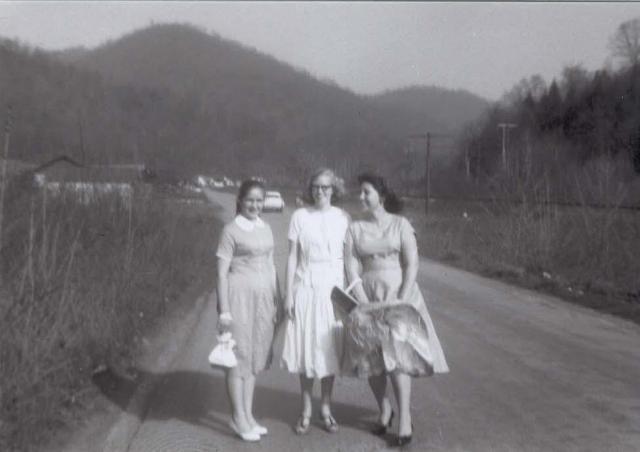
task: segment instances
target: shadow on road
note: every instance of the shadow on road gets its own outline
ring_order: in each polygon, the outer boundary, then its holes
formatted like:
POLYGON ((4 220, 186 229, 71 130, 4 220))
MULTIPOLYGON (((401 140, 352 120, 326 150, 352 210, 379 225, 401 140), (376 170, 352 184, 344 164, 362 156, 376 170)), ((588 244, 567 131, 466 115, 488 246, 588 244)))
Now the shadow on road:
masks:
MULTIPOLYGON (((105 397, 121 409, 146 420, 176 420, 196 426, 201 426, 227 436, 233 436, 229 428, 230 408, 226 393, 224 376, 221 370, 180 370, 156 374, 137 369, 118 371, 108 368, 92 377, 93 382, 105 397), (130 403, 136 392, 142 385, 150 385, 153 389, 149 395, 145 410, 141 412, 131 407, 135 404, 130 403)), ((278 421, 292 427, 297 420, 300 408, 298 378, 280 370, 269 370, 264 381, 278 381, 281 374, 283 381, 292 382, 283 389, 263 386, 259 376, 255 393, 254 406, 254 413, 258 419, 278 421)), ((338 422, 344 426, 367 431, 371 429, 376 412, 373 408, 367 408, 343 403, 334 399, 333 413, 338 422)), ((208 201, 207 208, 212 209, 215 217, 220 220, 232 214, 215 192, 205 190, 204 194, 208 201)), ((311 422, 320 427, 321 422, 317 415, 311 422)), ((372 395, 370 401, 371 407, 376 404, 372 395)), ((319 404, 316 400, 313 404, 317 411, 319 404)), ((319 381, 314 389, 319 392, 319 381)), ((366 385, 366 380, 360 383, 366 385)))
MULTIPOLYGON (((125 411, 129 408, 129 403, 137 388, 142 384, 153 384, 154 388, 150 394, 148 407, 142 418, 156 420, 176 420, 212 429, 221 434, 231 435, 228 425, 230 409, 226 394, 224 377, 220 370, 213 370, 209 373, 194 371, 174 371, 159 375, 137 370, 129 371, 125 374, 120 374, 109 369, 93 376, 93 381, 105 397, 125 411)), ((254 402, 255 415, 259 419, 271 419, 293 426, 297 419, 299 411, 299 398, 297 382, 291 392, 261 386, 258 378, 254 402)), ((340 424, 356 429, 368 431, 373 425, 372 418, 377 412, 373 409, 350 405, 334 401, 333 406, 333 413, 340 424)), ((321 420, 317 417, 311 421, 320 427, 321 420)), ((282 371, 270 371, 282 373, 287 379, 292 377, 282 371)))

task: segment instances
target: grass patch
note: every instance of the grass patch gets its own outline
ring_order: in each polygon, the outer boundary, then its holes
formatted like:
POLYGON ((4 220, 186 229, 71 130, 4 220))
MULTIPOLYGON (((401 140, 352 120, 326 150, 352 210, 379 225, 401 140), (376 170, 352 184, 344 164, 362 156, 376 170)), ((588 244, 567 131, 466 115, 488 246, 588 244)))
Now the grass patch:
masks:
MULTIPOLYGON (((562 207, 547 203, 518 203, 502 201, 432 200, 429 209, 429 216, 425 216, 423 199, 407 198, 403 215, 408 217, 416 230, 421 256, 486 276, 557 296, 582 305, 628 319, 640 324, 640 261, 636 252, 640 249, 640 211, 619 208, 615 205, 596 209, 579 205, 562 207)), ((343 205, 352 214, 360 211, 359 202, 353 197, 343 205)))
POLYGON ((417 230, 421 255, 481 274, 545 292, 640 323, 640 302, 638 304, 640 263, 636 253, 640 246, 640 212, 613 207, 596 209, 581 206, 561 207, 552 205, 503 203, 499 202, 439 201, 431 202, 429 216, 425 217, 421 201, 409 200, 406 213, 417 230))
POLYGON ((130 359, 146 331, 162 317, 178 308, 181 293, 196 284, 211 285, 212 280, 217 223, 210 205, 179 203, 170 196, 149 190, 136 190, 136 195, 128 203, 114 196, 105 196, 88 205, 79 204, 72 196, 49 198, 23 184, 14 184, 7 192, 4 208, 4 229, 0 259, 0 444, 0 450, 27 450, 44 441, 79 410, 79 400, 91 387, 91 371, 101 364, 116 364, 130 359))

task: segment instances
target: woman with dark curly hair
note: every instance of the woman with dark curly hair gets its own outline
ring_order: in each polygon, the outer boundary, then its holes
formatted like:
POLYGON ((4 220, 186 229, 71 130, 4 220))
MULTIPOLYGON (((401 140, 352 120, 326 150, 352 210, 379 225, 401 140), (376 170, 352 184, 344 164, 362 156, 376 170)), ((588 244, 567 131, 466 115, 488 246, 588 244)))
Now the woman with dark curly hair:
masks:
POLYGON ((397 214, 402 210, 402 203, 388 187, 384 179, 378 175, 367 173, 359 176, 360 196, 365 215, 363 220, 353 222, 348 229, 345 246, 345 263, 348 280, 355 282, 361 277, 361 283, 354 286, 354 296, 360 305, 347 317, 344 339, 346 350, 344 366, 345 373, 367 378, 380 409, 379 426, 373 433, 385 434, 392 423, 394 414, 386 390, 388 376, 391 380, 399 408, 399 430, 397 445, 402 446, 411 441, 413 431, 410 412, 411 378, 449 372, 446 361, 423 297, 416 281, 419 258, 414 230, 406 218, 397 214), (362 267, 362 275, 357 274, 362 267))

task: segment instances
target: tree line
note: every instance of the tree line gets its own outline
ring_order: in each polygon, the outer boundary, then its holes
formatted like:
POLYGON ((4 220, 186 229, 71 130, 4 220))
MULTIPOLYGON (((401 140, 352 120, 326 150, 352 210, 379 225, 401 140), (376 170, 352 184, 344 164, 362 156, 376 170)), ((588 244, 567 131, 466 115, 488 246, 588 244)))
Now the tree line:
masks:
POLYGON ((478 179, 512 176, 520 178, 536 178, 556 172, 557 178, 563 178, 567 167, 580 167, 598 160, 616 162, 619 178, 634 178, 640 171, 640 19, 634 19, 621 24, 610 40, 611 56, 619 63, 615 69, 608 67, 591 72, 580 65, 566 66, 560 77, 547 84, 541 76, 535 75, 522 80, 506 93, 503 99, 478 121, 468 126, 460 139, 459 167, 465 167, 470 177, 478 179))

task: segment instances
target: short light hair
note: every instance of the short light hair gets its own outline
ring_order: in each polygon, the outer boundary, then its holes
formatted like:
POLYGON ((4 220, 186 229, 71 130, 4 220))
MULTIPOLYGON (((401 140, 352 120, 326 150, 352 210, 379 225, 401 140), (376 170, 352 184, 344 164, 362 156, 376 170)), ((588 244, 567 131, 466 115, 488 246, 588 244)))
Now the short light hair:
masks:
POLYGON ((314 201, 312 193, 312 185, 320 176, 329 176, 331 179, 332 192, 331 199, 331 204, 341 201, 345 193, 344 183, 343 179, 338 177, 333 170, 325 167, 318 169, 312 173, 308 180, 305 192, 304 191, 303 200, 309 204, 314 204, 314 201))

